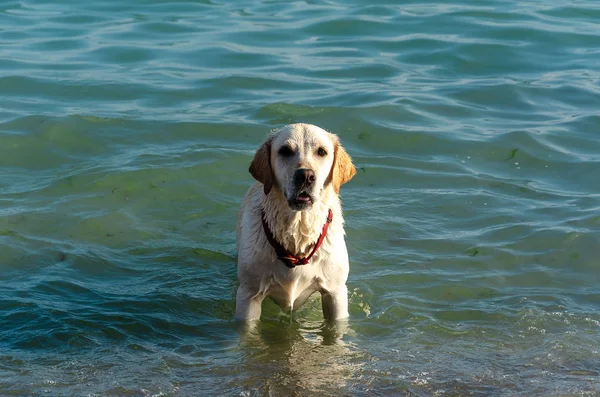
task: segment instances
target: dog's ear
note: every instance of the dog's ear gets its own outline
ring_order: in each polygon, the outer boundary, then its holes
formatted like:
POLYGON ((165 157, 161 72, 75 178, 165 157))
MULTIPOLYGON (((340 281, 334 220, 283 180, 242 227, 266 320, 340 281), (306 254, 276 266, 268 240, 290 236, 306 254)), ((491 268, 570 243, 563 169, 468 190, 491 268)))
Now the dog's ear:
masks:
POLYGON ((250 165, 249 170, 250 174, 259 182, 263 183, 265 195, 268 195, 273 185, 274 177, 271 165, 271 145, 272 139, 268 139, 256 152, 253 160, 250 165))
POLYGON ((341 185, 349 181, 356 173, 356 169, 352 162, 351 158, 344 149, 336 135, 334 142, 334 159, 331 171, 327 181, 332 183, 336 193, 339 194, 341 185))

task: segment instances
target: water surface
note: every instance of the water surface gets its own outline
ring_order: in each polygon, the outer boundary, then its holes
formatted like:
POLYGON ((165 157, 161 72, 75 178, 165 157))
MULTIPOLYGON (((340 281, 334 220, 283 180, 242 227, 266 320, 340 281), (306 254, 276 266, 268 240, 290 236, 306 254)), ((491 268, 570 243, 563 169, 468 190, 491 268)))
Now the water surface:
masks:
POLYGON ((188 396, 193 395, 429 395, 550 396, 600 395, 600 49, 600 5, 593 1, 458 1, 452 2, 318 1, 74 1, 10 0, 0 3, 0 394, 4 395, 188 396), (268 302, 258 331, 240 339, 233 317, 235 289, 235 223, 240 202, 252 179, 246 170, 254 152, 269 130, 290 122, 311 122, 338 134, 359 168, 356 177, 342 188, 351 271, 349 281, 351 318, 346 329, 323 324, 318 296, 290 318, 268 302))

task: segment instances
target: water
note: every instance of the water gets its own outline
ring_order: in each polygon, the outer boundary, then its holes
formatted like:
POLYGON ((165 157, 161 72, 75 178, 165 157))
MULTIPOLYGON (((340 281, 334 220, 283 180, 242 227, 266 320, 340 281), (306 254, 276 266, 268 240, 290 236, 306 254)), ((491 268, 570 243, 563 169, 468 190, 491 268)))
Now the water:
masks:
POLYGON ((448 2, 322 1, 72 1, 4 0, 0 10, 0 395, 188 396, 193 395, 431 395, 550 396, 600 395, 600 28, 600 5, 595 1, 472 1, 448 2), (356 162, 359 174, 342 189, 351 267, 349 283, 351 319, 346 330, 322 323, 318 296, 289 318, 272 303, 266 303, 258 331, 241 338, 233 320, 235 289, 235 222, 241 198, 252 181, 246 167, 268 130, 289 122, 310 122, 337 133, 356 162))

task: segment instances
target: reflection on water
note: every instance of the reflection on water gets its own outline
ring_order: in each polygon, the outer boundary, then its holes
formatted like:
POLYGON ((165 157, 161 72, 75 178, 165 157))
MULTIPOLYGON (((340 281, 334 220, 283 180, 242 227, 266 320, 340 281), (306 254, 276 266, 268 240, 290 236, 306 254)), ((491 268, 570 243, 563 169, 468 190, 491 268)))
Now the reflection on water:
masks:
POLYGON ((340 390, 349 390, 354 388, 365 356, 353 343, 344 340, 351 332, 348 322, 342 321, 334 323, 320 322, 290 322, 275 320, 269 320, 254 323, 242 331, 240 348, 243 352, 243 371, 247 384, 242 383, 244 390, 254 393, 284 395, 292 395, 299 392, 339 393, 340 390))

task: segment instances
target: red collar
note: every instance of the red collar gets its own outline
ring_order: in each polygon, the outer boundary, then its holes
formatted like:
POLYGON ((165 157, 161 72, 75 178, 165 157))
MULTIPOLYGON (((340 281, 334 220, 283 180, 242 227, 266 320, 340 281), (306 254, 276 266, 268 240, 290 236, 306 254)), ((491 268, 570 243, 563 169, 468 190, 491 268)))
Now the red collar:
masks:
POLYGON ((264 211, 262 213, 262 222, 264 231, 269 242, 276 252, 278 259, 282 261, 289 269, 299 265, 306 265, 322 244, 326 236, 330 222, 332 222, 333 216, 331 209, 329 209, 325 225, 323 225, 322 232, 312 250, 310 254, 306 257, 300 257, 292 254, 278 242, 275 239, 266 222, 264 211))

